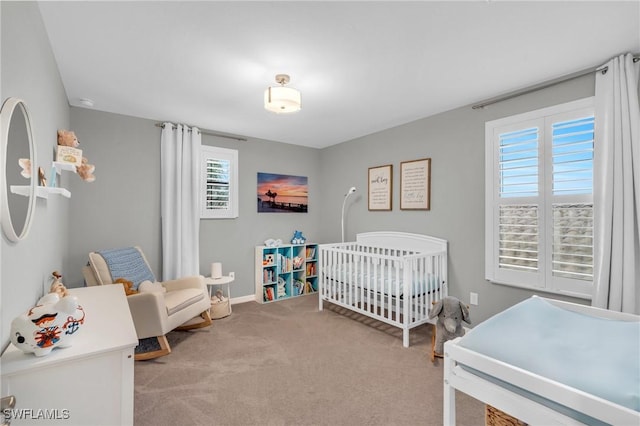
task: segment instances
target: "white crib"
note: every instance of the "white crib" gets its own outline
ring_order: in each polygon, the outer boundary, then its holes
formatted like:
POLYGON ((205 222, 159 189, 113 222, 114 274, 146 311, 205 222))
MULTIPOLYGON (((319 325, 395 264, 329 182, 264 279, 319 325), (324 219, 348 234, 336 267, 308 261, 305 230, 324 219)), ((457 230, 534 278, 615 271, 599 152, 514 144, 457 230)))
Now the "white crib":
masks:
POLYGON ((327 301, 399 328, 403 329, 403 347, 409 347, 409 330, 425 323, 435 321, 428 318, 429 311, 433 303, 447 296, 447 240, 424 235, 399 232, 370 232, 358 234, 355 242, 324 244, 319 246, 319 309, 323 310, 323 302, 327 301))

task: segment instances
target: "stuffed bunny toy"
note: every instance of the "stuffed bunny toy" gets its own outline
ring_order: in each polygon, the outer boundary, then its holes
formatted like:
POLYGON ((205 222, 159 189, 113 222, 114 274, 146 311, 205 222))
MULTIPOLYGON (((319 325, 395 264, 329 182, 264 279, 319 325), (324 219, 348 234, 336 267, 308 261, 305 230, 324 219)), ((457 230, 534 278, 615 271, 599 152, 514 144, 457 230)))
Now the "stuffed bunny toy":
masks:
POLYGON ((462 324, 463 321, 470 325, 470 319, 468 307, 458 299, 454 297, 447 296, 434 304, 429 314, 430 319, 438 317, 436 324, 436 337, 434 350, 435 354, 441 357, 443 353, 443 346, 445 342, 465 334, 462 324))

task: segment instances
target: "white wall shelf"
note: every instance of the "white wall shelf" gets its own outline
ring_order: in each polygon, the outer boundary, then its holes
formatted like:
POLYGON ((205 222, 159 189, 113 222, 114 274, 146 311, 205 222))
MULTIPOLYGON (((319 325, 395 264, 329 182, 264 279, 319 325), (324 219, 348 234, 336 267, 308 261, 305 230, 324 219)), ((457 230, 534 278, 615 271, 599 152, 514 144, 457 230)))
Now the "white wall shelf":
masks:
POLYGON ((52 166, 56 169, 57 174, 60 174, 62 170, 69 171, 74 172, 72 173, 77 173, 77 169, 75 164, 70 163, 66 162, 62 162, 54 161, 52 166))
MULTIPOLYGON (((69 199, 71 195, 68 190, 64 188, 53 187, 35 186, 35 196, 41 198, 48 199, 50 194, 61 195, 69 199)), ((24 196, 29 196, 29 191, 30 187, 27 185, 12 185, 10 188, 12 193, 24 196)))
MULTIPOLYGON (((70 198, 71 194, 67 189, 58 187, 36 186, 35 189, 35 196, 41 198, 48 199, 50 194, 58 195, 62 195, 63 197, 70 198)), ((62 170, 77 173, 76 165, 71 163, 54 161, 51 166, 59 176, 62 170)), ((29 185, 12 185, 10 189, 12 193, 29 197, 29 185)))

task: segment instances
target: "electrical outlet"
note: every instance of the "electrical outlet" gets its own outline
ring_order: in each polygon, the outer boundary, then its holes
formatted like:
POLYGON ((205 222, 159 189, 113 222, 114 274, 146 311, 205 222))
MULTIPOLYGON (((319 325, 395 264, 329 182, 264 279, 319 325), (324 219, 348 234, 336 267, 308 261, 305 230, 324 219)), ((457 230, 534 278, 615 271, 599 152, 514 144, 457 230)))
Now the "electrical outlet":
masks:
POLYGON ((478 294, 473 292, 471 292, 470 295, 470 304, 473 305, 478 305, 478 294))

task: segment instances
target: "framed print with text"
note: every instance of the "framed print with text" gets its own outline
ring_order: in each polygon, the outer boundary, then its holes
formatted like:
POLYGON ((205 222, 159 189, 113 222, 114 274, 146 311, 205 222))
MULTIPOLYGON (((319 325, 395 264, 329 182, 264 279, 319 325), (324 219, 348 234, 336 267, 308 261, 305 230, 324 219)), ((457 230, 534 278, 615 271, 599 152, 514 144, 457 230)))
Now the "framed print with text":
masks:
POLYGON ((372 167, 368 169, 368 210, 373 211, 388 211, 392 210, 392 165, 386 165, 382 166, 372 167))
POLYGON ((401 162, 400 179, 401 179, 400 188, 400 210, 430 210, 430 180, 431 158, 425 158, 417 160, 401 162))

